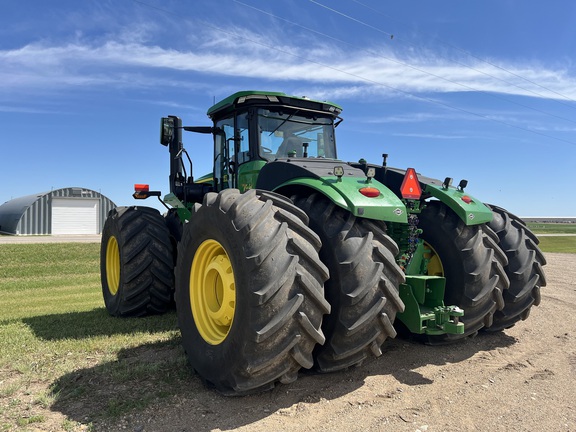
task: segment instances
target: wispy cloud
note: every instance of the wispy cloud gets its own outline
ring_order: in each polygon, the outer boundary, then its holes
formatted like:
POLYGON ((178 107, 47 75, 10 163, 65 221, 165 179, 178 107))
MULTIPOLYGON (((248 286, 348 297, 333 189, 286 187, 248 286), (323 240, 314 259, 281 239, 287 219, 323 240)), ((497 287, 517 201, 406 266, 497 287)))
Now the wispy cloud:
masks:
MULTIPOLYGON (((158 84, 155 74, 157 70, 237 77, 253 79, 295 81, 310 84, 320 96, 324 92, 332 97, 351 98, 368 92, 402 95, 406 97, 444 93, 476 91, 557 99, 561 96, 548 92, 488 64, 477 64, 472 68, 442 60, 430 54, 413 57, 388 57, 372 55, 368 52, 352 53, 316 43, 312 52, 305 48, 278 42, 275 37, 264 38, 245 29, 229 31, 237 38, 213 29, 200 37, 195 49, 183 50, 170 49, 146 42, 146 28, 142 27, 139 31, 111 40, 95 43, 76 40, 65 44, 31 43, 16 49, 0 51, 0 91, 6 92, 24 88, 89 87, 108 85, 132 86, 136 85, 151 86, 158 84)), ((576 98, 576 77, 565 70, 555 70, 510 64, 506 68, 557 92, 576 98)))

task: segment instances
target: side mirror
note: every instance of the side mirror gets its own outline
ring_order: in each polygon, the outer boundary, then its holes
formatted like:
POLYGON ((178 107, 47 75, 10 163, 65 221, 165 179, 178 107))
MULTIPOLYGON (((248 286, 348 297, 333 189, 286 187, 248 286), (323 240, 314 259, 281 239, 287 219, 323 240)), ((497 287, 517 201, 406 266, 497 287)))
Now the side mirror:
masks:
POLYGON ((172 141, 174 137, 174 118, 166 117, 161 118, 160 135, 160 143, 165 146, 168 146, 172 141))

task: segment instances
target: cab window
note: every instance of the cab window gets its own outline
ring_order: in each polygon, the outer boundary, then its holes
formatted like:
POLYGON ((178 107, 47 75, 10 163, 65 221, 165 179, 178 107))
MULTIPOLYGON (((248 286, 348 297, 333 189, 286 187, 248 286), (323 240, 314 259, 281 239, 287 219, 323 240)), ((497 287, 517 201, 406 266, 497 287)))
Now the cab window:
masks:
POLYGON ((219 120, 216 124, 220 131, 215 136, 214 176, 218 183, 218 190, 234 187, 236 187, 236 180, 237 166, 248 161, 249 157, 248 125, 247 114, 243 113, 235 117, 233 116, 219 120))
POLYGON ((302 157, 306 151, 308 157, 336 158, 333 118, 318 116, 296 110, 291 113, 264 109, 258 109, 259 145, 260 156, 268 160, 273 160, 277 158, 302 157))

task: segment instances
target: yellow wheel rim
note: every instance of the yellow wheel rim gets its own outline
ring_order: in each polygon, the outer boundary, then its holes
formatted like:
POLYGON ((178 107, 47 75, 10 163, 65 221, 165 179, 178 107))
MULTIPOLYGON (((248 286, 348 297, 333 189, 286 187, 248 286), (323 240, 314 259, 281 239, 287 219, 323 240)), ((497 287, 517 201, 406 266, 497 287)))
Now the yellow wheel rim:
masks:
POLYGON ((212 345, 217 345, 223 342, 230 331, 234 317, 236 301, 235 283, 232 265, 226 252, 220 243, 214 240, 206 240, 198 247, 192 263, 190 277, 190 298, 192 314, 197 328, 200 334, 206 342, 212 345))
POLYGON ((116 295, 118 291, 120 278, 120 257, 118 244, 117 239, 112 235, 108 240, 106 252, 106 274, 108 290, 112 295, 116 295))
POLYGON ((443 268, 442 263, 439 256, 431 245, 424 241, 424 247, 426 251, 424 254, 424 258, 428 259, 427 274, 433 276, 439 276, 444 277, 444 272, 443 268))

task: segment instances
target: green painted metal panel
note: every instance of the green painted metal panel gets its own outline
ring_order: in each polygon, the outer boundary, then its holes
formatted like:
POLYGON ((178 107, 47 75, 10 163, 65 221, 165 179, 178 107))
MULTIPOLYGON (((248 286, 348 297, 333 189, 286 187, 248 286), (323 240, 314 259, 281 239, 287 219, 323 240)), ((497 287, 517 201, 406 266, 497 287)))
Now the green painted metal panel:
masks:
POLYGON ((427 183, 425 191, 444 203, 456 213, 466 225, 478 225, 492 221, 492 211, 480 201, 464 191, 452 187, 447 188, 427 183), (467 201, 470 200, 469 203, 463 200, 464 196, 467 201))
POLYGON ((238 184, 238 188, 242 193, 250 189, 254 188, 260 171, 267 162, 262 160, 255 160, 243 164, 239 167, 238 184))
POLYGON ((183 222, 191 219, 191 213, 184 203, 177 198, 172 192, 164 196, 164 202, 172 207, 177 209, 177 212, 180 219, 183 222))
POLYGON ((407 214, 405 206, 402 202, 396 195, 380 182, 373 180, 369 181, 365 178, 353 177, 343 177, 339 179, 335 177, 309 178, 298 178, 292 179, 276 187, 275 190, 294 185, 309 187, 325 195, 337 205, 348 210, 356 216, 371 219, 403 223, 407 223, 407 214), (359 190, 365 187, 377 188, 380 193, 377 197, 367 197, 361 194, 359 190))

